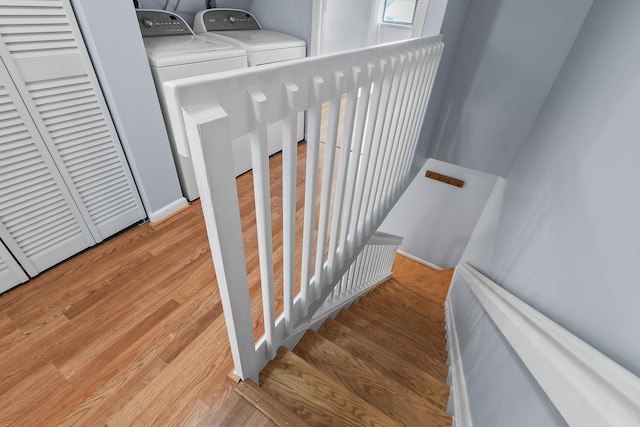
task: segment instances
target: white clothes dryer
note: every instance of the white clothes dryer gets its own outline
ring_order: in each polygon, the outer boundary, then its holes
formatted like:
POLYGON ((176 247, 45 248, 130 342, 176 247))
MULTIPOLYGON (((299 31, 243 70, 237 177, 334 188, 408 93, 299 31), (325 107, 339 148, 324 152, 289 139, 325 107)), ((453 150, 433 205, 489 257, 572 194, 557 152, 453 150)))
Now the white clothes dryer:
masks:
POLYGON ((194 33, 203 35, 232 44, 246 50, 248 57, 248 66, 255 66, 306 57, 306 45, 305 41, 283 33, 263 29, 255 17, 248 12, 242 10, 215 8, 201 11, 197 13, 194 22, 194 33))
POLYGON ((166 81, 225 71, 246 68, 248 64, 246 51, 223 41, 195 35, 192 30, 180 16, 166 11, 140 9, 136 11, 148 59, 162 109, 173 154, 182 189, 186 198, 191 201, 199 197, 192 160, 186 137, 181 125, 172 123, 166 111, 166 99, 163 86, 166 81))

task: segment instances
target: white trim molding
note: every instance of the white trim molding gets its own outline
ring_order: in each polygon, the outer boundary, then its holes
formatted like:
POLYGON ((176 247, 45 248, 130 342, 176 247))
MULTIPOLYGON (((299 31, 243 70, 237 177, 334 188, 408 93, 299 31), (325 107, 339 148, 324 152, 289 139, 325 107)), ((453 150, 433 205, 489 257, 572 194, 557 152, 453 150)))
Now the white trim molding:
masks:
POLYGON ((167 217, 181 209, 189 205, 189 204, 186 198, 183 197, 158 210, 153 212, 148 212, 150 222, 157 222, 167 217))
POLYGON ((405 252, 401 250, 398 250, 397 253, 402 255, 412 260, 429 267, 438 270, 444 270, 443 268, 439 266, 422 259, 405 252))
POLYGON ((450 299, 445 300, 445 315, 447 338, 447 348, 449 356, 447 362, 449 366, 449 372, 447 382, 451 389, 447 411, 453 418, 453 422, 452 427, 473 427, 467 389, 463 369, 461 353, 450 299))
POLYGON ((582 426, 640 426, 640 378, 571 333, 501 287, 468 264, 462 263, 456 268, 493 321, 569 425, 582 426))

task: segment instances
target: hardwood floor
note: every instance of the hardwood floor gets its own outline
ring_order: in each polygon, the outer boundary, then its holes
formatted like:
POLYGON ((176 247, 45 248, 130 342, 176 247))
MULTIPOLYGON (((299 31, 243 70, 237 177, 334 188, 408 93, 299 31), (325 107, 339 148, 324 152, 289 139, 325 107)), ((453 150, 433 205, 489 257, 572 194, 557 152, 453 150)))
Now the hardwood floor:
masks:
POLYGON ((253 387, 250 393, 240 393, 281 425, 328 426, 397 425, 420 426, 449 426, 453 421, 446 411, 450 388, 445 382, 447 376, 444 316, 444 301, 453 270, 437 271, 398 255, 394 264, 394 277, 377 287, 347 309, 343 309, 335 319, 327 319, 316 333, 310 329, 292 351, 281 348, 274 360, 269 363, 260 375, 261 388, 253 387))
MULTIPOLYGON (((199 201, 159 223, 135 226, 41 274, 27 283, 0 296, 0 426, 54 426, 58 425, 105 426, 235 426, 274 426, 272 421, 233 391, 234 383, 227 378, 233 368, 225 324, 199 201)), ((251 172, 237 179, 256 337, 262 335, 262 314, 251 172)), ((282 310, 282 282, 281 156, 271 157, 275 279, 277 313, 282 310)), ((305 143, 299 144, 297 217, 301 219, 303 203, 305 143)), ((444 375, 440 366, 427 367, 434 375, 444 375)), ((297 233, 301 234, 302 220, 297 220, 297 233)), ((353 329, 367 326, 354 322, 353 329)))
MULTIPOLYGON (((27 283, 0 296, 0 425, 40 426, 69 425, 237 425, 231 416, 242 415, 242 425, 272 425, 269 420, 229 389, 233 385, 227 376, 232 370, 231 355, 199 200, 161 223, 135 226, 43 273, 27 283)), ((261 308, 252 179, 250 172, 237 179, 250 281, 256 337, 262 335, 261 308)), ((276 155, 271 158, 274 217, 274 234, 280 238, 274 242, 274 260, 282 259, 281 218, 277 213, 281 202, 281 157, 276 155)), ((305 187, 303 160, 307 144, 300 143, 298 189, 305 187)), ((276 265, 276 284, 281 282, 281 266, 276 265)), ((299 196, 298 207, 302 211, 303 199, 299 196)), ((281 310, 282 300, 278 298, 276 309, 281 310)))

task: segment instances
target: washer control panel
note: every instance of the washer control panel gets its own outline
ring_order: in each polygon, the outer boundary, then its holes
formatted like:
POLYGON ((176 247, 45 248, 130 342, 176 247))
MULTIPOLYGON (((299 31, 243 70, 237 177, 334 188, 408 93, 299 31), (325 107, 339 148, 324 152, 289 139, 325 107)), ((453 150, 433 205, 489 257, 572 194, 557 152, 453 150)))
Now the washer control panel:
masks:
POLYGON ((140 9, 136 11, 140 29, 143 37, 182 35, 190 35, 194 34, 192 30, 181 17, 173 13, 165 11, 149 10, 140 9))
POLYGON ((204 12, 202 16, 206 30, 211 31, 242 30, 259 30, 261 27, 253 15, 245 11, 233 9, 211 9, 204 12))

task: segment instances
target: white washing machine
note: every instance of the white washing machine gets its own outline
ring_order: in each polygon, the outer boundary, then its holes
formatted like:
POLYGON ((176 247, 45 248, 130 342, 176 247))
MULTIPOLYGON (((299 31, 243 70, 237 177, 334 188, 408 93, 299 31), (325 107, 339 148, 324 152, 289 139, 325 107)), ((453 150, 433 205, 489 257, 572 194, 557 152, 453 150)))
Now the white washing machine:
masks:
MULTIPOLYGON (((262 29, 256 18, 247 11, 234 9, 215 8, 198 12, 194 20, 194 33, 215 40, 226 42, 243 49, 247 52, 248 65, 251 67, 297 59, 306 57, 306 45, 305 41, 283 33, 262 29)), ((234 141, 234 150, 235 170, 237 175, 251 169, 249 141, 246 137, 234 141)), ((270 155, 282 150, 282 125, 280 121, 269 126, 268 131, 268 151, 270 155)), ((300 113, 297 122, 297 141, 304 139, 304 113, 300 113)))
POLYGON ((306 41, 282 33, 263 29, 253 15, 243 10, 215 8, 201 11, 197 13, 194 22, 194 33, 201 35, 205 35, 217 40, 221 40, 242 48, 247 51, 249 67, 306 57, 306 41))
POLYGON ((248 67, 246 50, 237 47, 219 40, 197 36, 180 16, 166 11, 138 9, 137 15, 147 55, 163 112, 177 170, 185 197, 191 201, 199 197, 192 161, 187 141, 182 126, 177 123, 174 127, 169 119, 169 115, 165 113, 166 101, 163 84, 167 81, 248 67))

